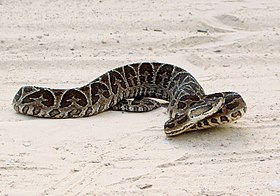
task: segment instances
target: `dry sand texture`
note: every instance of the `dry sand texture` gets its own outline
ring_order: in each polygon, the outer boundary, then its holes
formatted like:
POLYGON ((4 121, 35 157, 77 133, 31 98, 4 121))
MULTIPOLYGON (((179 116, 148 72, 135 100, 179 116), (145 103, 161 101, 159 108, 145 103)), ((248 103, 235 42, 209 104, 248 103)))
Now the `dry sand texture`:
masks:
POLYGON ((218 0, 214 1, 202 0, 148 0, 134 1, 130 0, 70 1, 65 0, 25 1, 0 0, 0 143, 0 195, 204 195, 280 195, 280 102, 280 4, 279 0, 218 0), (139 114, 108 111, 99 115, 87 118, 59 120, 39 119, 16 114, 11 107, 12 98, 21 85, 35 85, 60 88, 76 87, 87 83, 109 69, 128 63, 143 60, 151 60, 176 64, 190 71, 200 82, 208 93, 231 90, 242 94, 248 105, 248 111, 244 118, 233 124, 209 130, 189 133, 175 138, 166 138, 163 131, 163 124, 167 119, 166 110, 162 108, 152 112, 139 114))

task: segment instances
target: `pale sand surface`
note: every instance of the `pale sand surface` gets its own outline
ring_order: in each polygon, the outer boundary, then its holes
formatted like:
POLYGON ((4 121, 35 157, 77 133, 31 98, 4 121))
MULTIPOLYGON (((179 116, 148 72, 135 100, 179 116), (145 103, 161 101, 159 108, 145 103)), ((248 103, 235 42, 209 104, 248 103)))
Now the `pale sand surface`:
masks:
POLYGON ((221 0, 213 1, 203 0, 193 1, 180 0, 174 1, 158 0, 132 1, 102 0, 91 3, 64 0, 52 1, 0 1, 0 148, 0 195, 174 195, 280 195, 280 75, 280 2, 276 0, 221 0), (89 118, 58 120, 34 118, 16 114, 11 106, 12 98, 21 85, 33 85, 60 88, 82 86, 108 70, 127 63, 144 60, 166 62, 178 65, 188 70, 197 78, 208 93, 220 91, 236 91, 242 94, 248 105, 247 114, 236 123, 208 130, 189 133, 173 138, 167 138, 163 131, 163 125, 168 117, 164 108, 147 113, 126 113, 109 111, 89 118))

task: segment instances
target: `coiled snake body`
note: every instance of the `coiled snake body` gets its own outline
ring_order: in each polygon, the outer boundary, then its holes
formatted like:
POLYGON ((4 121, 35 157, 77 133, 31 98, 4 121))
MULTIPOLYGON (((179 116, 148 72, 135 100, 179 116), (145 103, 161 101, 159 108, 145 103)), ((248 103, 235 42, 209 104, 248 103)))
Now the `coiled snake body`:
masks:
POLYGON ((31 86, 27 86, 21 87, 14 97, 13 102, 14 109, 20 113, 33 116, 49 118, 70 118, 91 116, 109 109, 118 110, 140 112, 149 111, 161 106, 160 103, 151 98, 156 98, 165 100, 169 102, 168 108, 170 119, 164 124, 164 130, 167 136, 174 136, 185 132, 212 127, 223 124, 235 121, 241 117, 246 111, 246 105, 240 94, 233 92, 222 92, 206 95, 203 89, 193 76, 182 68, 169 64, 153 62, 138 63, 130 64, 111 70, 97 78, 88 84, 79 88, 67 89, 54 89, 31 86))

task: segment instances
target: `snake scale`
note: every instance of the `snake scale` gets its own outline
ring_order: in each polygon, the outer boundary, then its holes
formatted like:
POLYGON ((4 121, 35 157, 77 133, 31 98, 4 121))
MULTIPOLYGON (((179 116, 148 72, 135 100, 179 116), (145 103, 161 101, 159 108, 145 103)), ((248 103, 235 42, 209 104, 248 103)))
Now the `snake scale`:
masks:
POLYGON ((212 127, 222 124, 233 122, 242 117, 246 111, 246 104, 240 95, 234 92, 221 92, 207 95, 194 77, 187 71, 177 66, 169 64, 154 62, 143 62, 130 64, 113 69, 102 75, 86 85, 78 88, 66 89, 54 89, 31 86, 25 86, 20 88, 13 99, 13 107, 17 112, 28 115, 47 118, 71 118, 91 116, 110 109, 116 110, 140 112, 150 111, 161 106, 159 102, 151 98, 163 99, 169 102, 168 106, 169 120, 165 122, 164 129, 167 136, 174 136, 186 132, 212 127))

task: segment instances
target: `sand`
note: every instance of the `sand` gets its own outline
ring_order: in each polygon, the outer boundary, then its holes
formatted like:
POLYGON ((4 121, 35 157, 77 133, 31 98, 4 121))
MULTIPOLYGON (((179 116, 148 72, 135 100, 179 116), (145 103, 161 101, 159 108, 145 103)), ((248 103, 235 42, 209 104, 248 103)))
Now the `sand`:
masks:
POLYGON ((280 189, 280 75, 280 4, 278 0, 218 0, 214 1, 202 0, 155 0, 131 1, 127 0, 73 1, 62 0, 30 1, 0 1, 0 149, 0 195, 280 195, 280 189), (56 88, 68 88, 84 85, 108 70, 128 63, 141 61, 157 61, 175 64, 184 68, 192 73, 202 85, 207 93, 222 91, 237 91, 243 96, 248 106, 247 114, 236 123, 207 130, 188 133, 174 138, 167 138, 163 131, 163 124, 169 118, 164 107, 148 113, 127 113, 108 111, 98 115, 86 118, 58 120, 42 119, 20 115, 13 110, 11 102, 17 90, 24 85, 33 85, 56 88))

